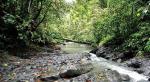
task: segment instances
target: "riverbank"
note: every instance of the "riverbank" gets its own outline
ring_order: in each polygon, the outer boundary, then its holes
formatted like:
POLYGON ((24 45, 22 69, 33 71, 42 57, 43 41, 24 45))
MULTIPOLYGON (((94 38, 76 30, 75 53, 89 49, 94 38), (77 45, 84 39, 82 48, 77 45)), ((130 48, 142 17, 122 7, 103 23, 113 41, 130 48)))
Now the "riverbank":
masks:
MULTIPOLYGON (((98 65, 94 66, 92 63, 92 60, 90 59, 90 55, 87 53, 66 54, 59 52, 53 52, 55 53, 47 52, 40 52, 42 53, 38 53, 34 56, 28 59, 24 59, 14 56, 9 56, 9 61, 5 62, 1 62, 0 67, 0 81, 3 82, 115 82, 121 82, 121 77, 119 73, 115 71, 100 67, 98 65)), ((125 79, 126 81, 126 78, 125 79)))
POLYGON ((124 76, 120 75, 117 71, 111 70, 98 65, 92 58, 89 53, 83 53, 92 50, 86 45, 82 44, 70 43, 70 42, 65 45, 60 45, 61 49, 55 49, 51 51, 51 48, 45 47, 43 48, 41 52, 35 52, 37 53, 30 52, 22 53, 22 55, 30 56, 27 58, 23 57, 19 57, 6 54, 5 55, 7 59, 7 61, 0 62, 0 81, 3 82, 127 82, 131 79, 127 76, 124 76))
POLYGON ((89 51, 91 50, 89 46, 82 44, 69 43, 71 42, 68 43, 64 45, 55 46, 55 48, 48 47, 44 47, 40 49, 42 50, 36 51, 22 53, 18 53, 22 56, 10 55, 7 54, 9 53, 1 54, 4 57, 0 59, 4 60, 0 62, 0 81, 3 82, 100 82, 98 81, 105 82, 120 82, 121 78, 120 80, 121 76, 118 73, 118 72, 112 70, 108 70, 101 67, 98 67, 93 65, 89 55, 88 53, 84 53, 85 51, 89 51))
POLYGON ((136 52, 129 50, 130 51, 120 52, 113 51, 113 49, 109 47, 106 47, 102 46, 97 48, 96 48, 91 51, 91 53, 93 53, 97 55, 98 57, 102 57, 108 60, 116 62, 121 64, 125 67, 131 68, 132 70, 138 72, 140 74, 142 74, 150 77, 150 53, 145 53, 142 55, 139 53, 134 53, 136 52))
MULTIPOLYGON (((90 46, 82 44, 78 44, 70 42, 64 45, 60 45, 56 46, 59 48, 52 49, 48 47, 43 47, 41 52, 29 52, 23 53, 20 55, 30 56, 28 57, 19 57, 6 54, 5 55, 7 59, 7 61, 0 62, 0 82, 142 82, 140 81, 146 79, 144 82, 147 82, 147 77, 140 75, 134 72, 127 69, 122 68, 122 66, 117 65, 114 63, 105 59, 96 57, 96 55, 95 54, 87 53, 92 49, 90 46), (133 73, 140 77, 137 80, 134 76, 132 79, 131 73, 133 73), (130 74, 129 75, 125 72, 129 72, 130 74), (123 72, 125 73, 120 73, 119 71, 123 72)), ((106 49, 102 48, 102 50, 104 50, 109 51, 106 49)))

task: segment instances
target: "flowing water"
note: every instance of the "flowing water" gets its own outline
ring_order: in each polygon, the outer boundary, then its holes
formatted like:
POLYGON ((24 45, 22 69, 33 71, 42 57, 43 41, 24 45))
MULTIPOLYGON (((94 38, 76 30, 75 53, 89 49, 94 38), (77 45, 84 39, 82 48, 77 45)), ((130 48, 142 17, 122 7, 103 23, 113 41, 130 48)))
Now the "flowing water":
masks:
MULTIPOLYGON (((97 57, 95 54, 89 53, 93 48, 92 47, 88 45, 75 43, 69 42, 68 42, 63 45, 60 45, 62 53, 59 53, 59 50, 55 52, 45 52, 37 53, 37 56, 34 56, 29 59, 21 59, 17 57, 17 58, 12 57, 12 59, 10 63, 5 63, 0 65, 0 82, 148 82, 148 77, 145 76, 131 70, 122 66, 118 63, 104 59, 105 58, 97 57), (60 74, 63 74, 70 69, 75 70, 72 74, 76 74, 76 73, 80 74, 78 76, 74 76, 68 79, 66 79, 62 77, 60 79, 60 74), (42 78, 48 81, 41 81, 41 77, 42 78), (126 80, 125 80, 121 77, 124 75, 126 80), (54 75, 55 77, 55 78, 53 77, 54 75)), ((68 74, 70 75, 70 71, 68 74)))
POLYGON ((61 45, 60 46, 62 50, 62 52, 66 53, 71 54, 79 53, 88 52, 93 49, 91 46, 83 44, 75 43, 71 42, 67 42, 67 44, 66 42, 64 46, 63 44, 61 45))
MULTIPOLYGON (((89 53, 90 55, 90 57, 93 62, 93 64, 97 64, 97 66, 101 67, 110 68, 108 69, 114 70, 121 74, 126 75, 130 77, 130 81, 124 81, 127 82, 149 82, 148 79, 149 78, 145 76, 137 73, 137 72, 132 71, 129 69, 119 65, 119 64, 116 63, 105 59, 100 57, 97 57, 95 54, 89 53)), ((67 42, 69 43, 65 43, 65 45, 61 45, 62 51, 66 53, 72 54, 77 53, 89 52, 91 49, 92 51, 92 47, 88 46, 89 45, 75 43, 71 42, 67 42)))
POLYGON ((116 62, 109 61, 103 58, 99 57, 99 58, 95 56, 97 55, 90 53, 92 58, 90 59, 94 59, 92 60, 96 63, 97 62, 100 66, 108 68, 112 70, 115 70, 121 74, 127 75, 132 79, 128 82, 148 82, 148 77, 145 76, 137 73, 137 72, 132 71, 129 69, 119 65, 120 64, 114 63, 116 62))

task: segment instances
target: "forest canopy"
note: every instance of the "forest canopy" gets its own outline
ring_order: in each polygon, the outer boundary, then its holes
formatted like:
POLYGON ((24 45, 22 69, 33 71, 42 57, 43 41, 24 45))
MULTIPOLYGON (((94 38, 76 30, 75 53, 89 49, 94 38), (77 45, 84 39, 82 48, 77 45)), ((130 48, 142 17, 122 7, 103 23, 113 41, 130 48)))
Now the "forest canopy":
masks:
POLYGON ((7 50, 18 47, 24 47, 33 44, 47 45, 48 43, 57 42, 61 43, 65 39, 91 43, 93 45, 99 46, 100 45, 110 46, 114 47, 117 51, 118 49, 125 50, 130 49, 138 51, 150 52, 150 0, 1 0, 0 3, 0 50, 7 50))

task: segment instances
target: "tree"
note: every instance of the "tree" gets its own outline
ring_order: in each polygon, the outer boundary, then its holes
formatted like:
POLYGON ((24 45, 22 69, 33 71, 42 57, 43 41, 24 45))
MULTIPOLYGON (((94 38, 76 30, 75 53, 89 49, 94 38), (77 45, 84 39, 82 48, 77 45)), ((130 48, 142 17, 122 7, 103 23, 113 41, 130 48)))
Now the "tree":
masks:
POLYGON ((39 36, 38 39, 37 44, 39 40, 40 43, 42 39, 43 42, 46 42, 45 38, 43 38, 43 34, 46 34, 43 31, 44 28, 41 28, 41 24, 45 22, 45 23, 50 20, 46 19, 47 16, 55 17, 55 19, 60 18, 62 10, 63 6, 62 8, 64 2, 61 0, 1 0, 0 3, 0 24, 1 22, 0 29, 0 43, 1 49, 7 46, 7 48, 14 47, 20 45, 20 44, 25 45, 26 45, 32 42, 38 36, 39 36), (37 35, 34 35, 35 34, 37 35))

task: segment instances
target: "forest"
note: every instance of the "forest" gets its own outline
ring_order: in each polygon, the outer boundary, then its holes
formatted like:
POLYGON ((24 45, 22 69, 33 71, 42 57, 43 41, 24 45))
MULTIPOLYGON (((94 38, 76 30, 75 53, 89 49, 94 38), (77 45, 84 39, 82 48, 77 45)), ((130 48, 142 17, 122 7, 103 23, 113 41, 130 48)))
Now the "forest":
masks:
MULTIPOLYGON (((123 57, 126 57, 121 59, 119 55, 115 56, 123 61, 127 59, 133 55, 136 56, 146 58, 150 58, 150 0, 0 0, 0 58, 0 64, 0 68, 7 66, 8 65, 2 63, 5 58, 8 59, 12 56, 18 57, 18 52, 20 56, 24 56, 23 54, 27 52, 31 53, 36 52, 38 53, 42 51, 44 47, 47 47, 51 50, 64 50, 57 46, 60 45, 67 45, 66 42, 72 42, 80 44, 85 44, 91 46, 94 50, 90 51, 96 54, 103 54, 103 50, 107 50, 106 48, 111 48, 111 53, 117 52, 127 54, 127 55, 123 57), (100 52, 99 51, 103 48, 101 47, 106 47, 100 52)), ((38 82, 52 82, 50 81, 35 81, 38 82)), ((1 73, 1 68, 0 71, 0 82, 2 74, 1 73)), ((97 81, 85 81, 88 82, 99 82, 97 81)), ((19 82, 29 82, 27 81, 16 81, 19 82)), ((108 57, 100 56, 101 57, 107 58, 108 57)), ((114 60, 119 61, 118 58, 114 60)), ((57 82, 62 82, 61 80, 57 82)), ((138 64, 134 65, 135 66, 138 64)), ((6 82, 8 81, 3 81, 6 82)), ((33 81, 28 81, 31 82, 33 81)))
POLYGON ((111 0, 84 0, 70 1, 66 2, 62 0, 29 0, 25 1, 19 0, 1 0, 0 3, 0 50, 9 50, 18 47, 25 48, 23 47, 28 46, 31 44, 38 44, 45 45, 52 42, 57 43, 61 43, 65 38, 71 40, 87 42, 91 43, 91 45, 99 46, 102 45, 110 45, 117 49, 121 47, 122 50, 131 49, 136 51, 149 52, 150 50, 150 30, 149 26, 150 18, 150 5, 149 0, 111 0))

